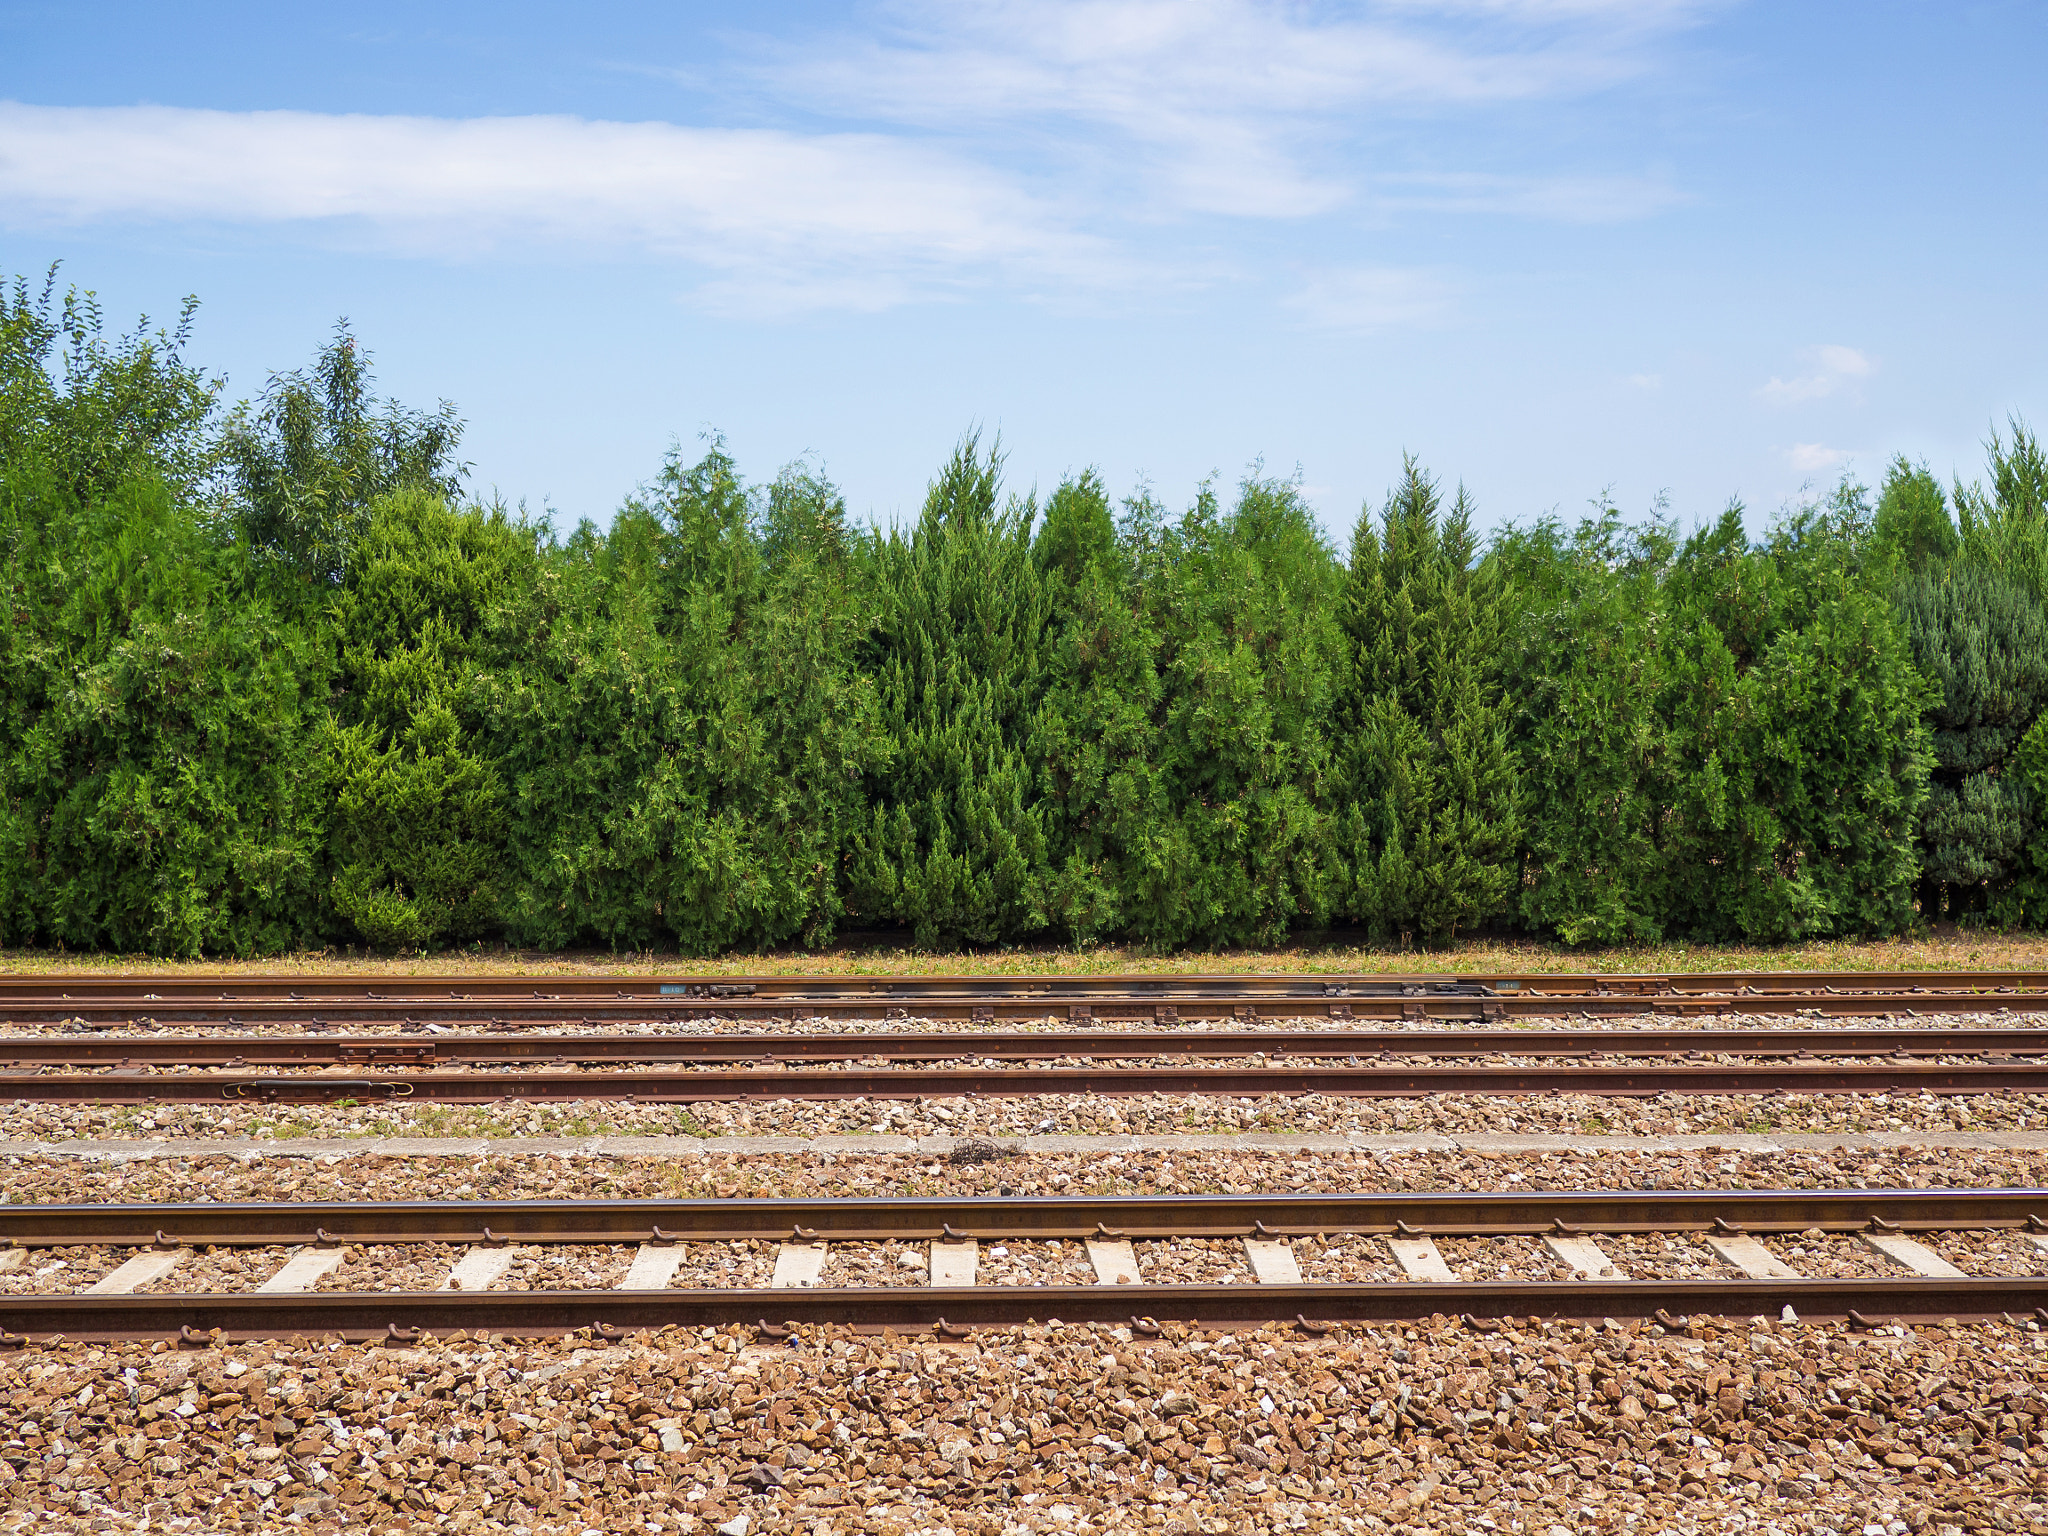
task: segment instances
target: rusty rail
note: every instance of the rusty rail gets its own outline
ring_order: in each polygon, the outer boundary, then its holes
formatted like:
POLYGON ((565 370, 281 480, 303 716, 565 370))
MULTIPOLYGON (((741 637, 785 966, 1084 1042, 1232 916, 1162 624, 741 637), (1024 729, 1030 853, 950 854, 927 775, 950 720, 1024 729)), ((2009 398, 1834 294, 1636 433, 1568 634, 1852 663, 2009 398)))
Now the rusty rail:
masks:
POLYGON ((1770 1015, 1806 1011, 1842 1017, 2048 1009, 2048 972, 1786 973, 1681 975, 1543 974, 1460 976, 1299 975, 948 977, 767 976, 695 979, 625 978, 66 977, 0 978, 0 1023, 127 1027, 138 1022, 227 1029, 279 1024, 318 1028, 345 1023, 472 1022, 502 1026, 619 1024, 682 1019, 939 1019, 978 1023, 1062 1017, 1071 1024, 1127 1019, 1172 1024, 1197 1020, 1332 1019, 1484 1020, 1509 1018, 1770 1015))
POLYGON ((1958 1064, 1893 1059, 1882 1063, 1777 1062, 1765 1065, 1632 1065, 1579 1061, 1534 1065, 1191 1067, 1117 1066, 1094 1068, 979 1067, 975 1068, 685 1069, 662 1071, 572 1071, 550 1070, 367 1072, 361 1074, 107 1071, 90 1073, 0 1072, 0 1101, 114 1105, 193 1103, 296 1104, 423 1102, 450 1104, 592 1101, 687 1104, 763 1098, 805 1100, 1144 1095, 1406 1097, 1450 1093, 1497 1096, 1575 1093, 1602 1096, 1821 1094, 1976 1094, 2048 1091, 2048 1062, 1958 1064))
POLYGON ((401 1344, 456 1330, 543 1338, 582 1332, 614 1340, 640 1330, 755 1324, 764 1343, 792 1326, 834 1326, 958 1338, 967 1330, 1052 1322, 1134 1325, 1157 1332, 1159 1319, 1215 1329, 1294 1324, 1313 1336, 1338 1325, 1430 1319, 1491 1333, 1503 1317, 1574 1319, 1776 1316, 1788 1305, 1806 1322, 1928 1322, 2036 1315, 2048 1306, 2048 1281, 2037 1277, 1975 1277, 1960 1279, 1910 1278, 1342 1284, 673 1290, 663 1291, 231 1293, 122 1296, 9 1296, 0 1299, 0 1344, 59 1338, 90 1340, 165 1338, 203 1344, 307 1335, 401 1344))
POLYGON ((2048 1054, 2048 1028, 1913 1026, 1884 1027, 1384 1030, 1325 1027, 1311 1029, 1045 1030, 1027 1032, 895 1030, 884 1033, 739 1032, 704 1033, 341 1035, 322 1032, 235 1037, 203 1036, 0 1035, 0 1067, 228 1067, 353 1066, 390 1067, 896 1061, 1196 1058, 1271 1055, 1305 1058, 1431 1057, 1648 1058, 1727 1055, 1755 1058, 1889 1055, 2010 1057, 2048 1054))
MULTIPOLYGON (((452 1242, 546 1244, 790 1239, 821 1242, 866 1240, 1279 1237, 1315 1233, 1423 1236, 1630 1232, 1887 1232, 2048 1227, 2048 1190, 1688 1191, 815 1200, 567 1201, 0 1207, 0 1238, 17 1245, 241 1245, 452 1242)), ((403 1342, 457 1329, 546 1336, 583 1330, 612 1339, 632 1330, 754 1322, 771 1338, 793 1322, 959 1335, 962 1329, 1045 1321, 1125 1323, 1156 1333, 1155 1318, 1230 1327, 1292 1322, 1313 1334, 1338 1324, 1432 1317, 1487 1332, 1494 1317, 1653 1317, 1673 1327, 1682 1314, 1774 1314, 1789 1304, 1807 1321, 2048 1316, 2048 1277, 1411 1282, 908 1288, 74 1294, 0 1296, 0 1343, 57 1335, 78 1338, 165 1337, 199 1342, 312 1334, 403 1342)))
POLYGON ((1081 1239, 1107 1233, 1134 1238, 1233 1238, 1267 1231, 1276 1234, 1540 1235, 1552 1232, 1750 1232, 1990 1229, 2048 1230, 2048 1189, 1536 1191, 1148 1196, 945 1196, 941 1197, 220 1203, 44 1206, 0 1204, 0 1243, 13 1247, 199 1245, 247 1247, 315 1243, 618 1243, 782 1239, 801 1229, 827 1241, 930 1240, 952 1232, 992 1240, 1081 1239))

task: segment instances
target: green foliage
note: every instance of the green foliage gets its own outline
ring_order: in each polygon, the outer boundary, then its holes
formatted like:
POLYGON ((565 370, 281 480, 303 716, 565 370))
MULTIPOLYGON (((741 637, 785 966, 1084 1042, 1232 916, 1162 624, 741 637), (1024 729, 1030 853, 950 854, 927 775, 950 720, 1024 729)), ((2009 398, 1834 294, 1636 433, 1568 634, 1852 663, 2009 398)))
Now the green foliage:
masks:
POLYGON ((1350 701, 1355 712, 1347 765, 1352 804, 1345 832, 1354 871, 1349 911, 1376 936, 1416 934, 1426 943, 1443 943, 1500 912, 1517 884, 1521 834, 1519 768, 1510 748, 1497 676, 1504 604, 1497 568, 1475 567, 1470 504, 1462 489, 1446 513, 1436 483, 1409 457, 1400 484, 1388 495, 1376 530, 1369 509, 1357 524, 1344 596, 1344 629, 1351 643, 1350 701))
POLYGON ((1956 486, 1955 501, 1961 528, 1962 553, 1974 562, 2000 572, 2021 585, 2037 604, 2048 601, 2048 455, 2024 423, 2015 418, 2010 423, 2011 443, 1995 431, 1986 444, 1993 485, 1988 492, 1979 485, 1956 486))
POLYGON ((883 728, 895 748, 886 774, 870 770, 865 781, 868 821, 851 839, 846 869, 848 913, 861 924, 906 923, 921 946, 1015 940, 1045 927, 1046 834, 1023 744, 1039 693, 1047 588, 1031 555, 1032 503, 1001 499, 1001 454, 968 436, 930 487, 920 518, 907 537, 899 530, 873 540, 866 552, 876 602, 874 632, 864 648, 861 669, 875 679, 883 728))
POLYGON ((623 512, 608 537, 586 527, 497 612, 491 632, 497 662, 473 694, 511 797, 512 884, 504 914, 510 936, 527 944, 676 945, 691 952, 827 941, 846 908, 840 870, 850 838, 863 821, 862 775, 885 767, 891 744, 878 723, 873 681, 855 671, 854 651, 868 627, 837 491, 798 467, 760 493, 743 485, 721 443, 690 467, 673 454, 659 480, 623 512))
POLYGON ((2003 769, 2048 699, 2048 620, 2023 587, 1998 570, 1965 561, 1912 576, 1902 586, 1898 604, 1920 672, 1939 690, 1940 700, 1929 710, 1935 770, 1922 826, 1923 909, 1927 916, 1983 910, 1992 891, 2004 883, 2033 826, 2032 800, 2022 784, 2003 769))
POLYGON ((1629 530, 1606 505, 1569 534, 1552 521, 1497 538, 1493 557, 1515 607, 1503 643, 1503 695, 1510 703, 1511 739, 1522 777, 1525 861, 1516 914, 1525 926, 1575 944, 1653 941, 1662 936, 1664 918, 1655 894, 1661 865, 1659 800, 1655 774, 1665 733, 1657 705, 1666 688, 1661 579, 1676 545, 1668 529, 1659 522, 1629 530))
POLYGON ((313 930, 313 870, 321 840, 321 807, 305 770, 326 668, 315 646, 245 589, 235 552, 213 548, 197 520, 161 481, 139 479, 82 506, 50 482, 35 490, 11 480, 0 514, 0 574, 13 612, 0 641, 0 941, 183 955, 260 952, 300 941, 313 930))
POLYGON ((146 318, 127 336, 108 338, 101 304, 92 292, 69 288, 56 308, 54 266, 34 298, 24 278, 0 287, 0 485, 20 480, 25 488, 46 489, 79 505, 91 505, 140 478, 159 478, 180 495, 193 494, 213 472, 219 451, 207 429, 221 385, 183 360, 198 300, 186 299, 174 330, 150 332, 146 318))
POLYGON ((1157 947, 1275 942, 1296 926, 1327 922, 1341 893, 1328 722, 1341 682, 1343 647, 1336 621, 1340 571, 1294 483, 1252 475, 1227 513, 1207 485, 1184 516, 1170 526, 1149 497, 1131 502, 1112 546, 1107 505, 1093 476, 1063 486, 1050 503, 1038 546, 1052 589, 1047 693, 1032 736, 1052 839, 1047 886, 1053 921, 1077 939, 1115 930, 1157 947))
POLYGON ((503 900, 506 824, 505 790, 496 764, 480 754, 468 701, 487 614, 533 584, 533 533, 495 510, 450 508, 427 491, 410 488, 376 501, 330 611, 330 630, 339 653, 339 688, 320 743, 323 784, 332 807, 329 850, 334 909, 360 939, 380 948, 420 948, 479 936, 496 925, 503 900))
POLYGON ((431 414, 374 398, 369 355, 359 348, 343 320, 309 372, 298 370, 273 375, 259 407, 237 406, 225 424, 220 445, 232 483, 231 516, 236 536, 262 556, 317 587, 339 582, 379 499, 405 487, 423 489, 452 502, 468 469, 453 460, 464 426, 448 401, 431 414))
POLYGON ((1123 930, 1126 861, 1167 802, 1156 754, 1163 689, 1156 666, 1158 644, 1130 550, 1122 546, 1100 477, 1092 470, 1056 488, 1032 546, 1032 558, 1045 592, 1049 616, 1042 699, 1030 725, 1029 748, 1046 828, 1045 913, 1049 926, 1078 943, 1123 930))
POLYGON ((565 541, 499 508, 460 503, 459 419, 382 402, 345 326, 306 372, 275 375, 262 399, 215 420, 216 386, 185 361, 190 304, 174 330, 109 337, 91 294, 56 295, 54 282, 0 292, 0 808, 0 941, 195 954, 334 940, 413 950, 472 940, 716 951, 827 943, 842 927, 902 928, 923 946, 1120 937, 1159 947, 1269 943, 1340 920, 1432 944, 1495 922, 1588 945, 1680 936, 1763 941, 1895 931, 1945 915, 2005 924, 2048 920, 2048 456, 2020 421, 1989 440, 1987 483, 1952 489, 1900 458, 1873 499, 1850 481, 1750 540, 1737 507, 1683 541, 1662 516, 1630 528, 1606 505, 1572 530, 1550 520, 1479 543, 1463 491, 1448 501, 1414 460, 1338 561, 1295 482, 1252 472, 1228 499, 1207 483, 1177 517, 1144 492, 1114 507, 1099 474, 1071 476, 1043 503, 1003 492, 1001 453, 966 437, 905 530, 852 531, 838 490, 803 463, 751 486, 718 441, 693 463, 675 453, 604 531, 587 523, 565 541))
POLYGON ((1945 565, 1958 551, 1960 539, 1941 485, 1924 466, 1912 465, 1902 454, 1889 465, 1876 511, 1873 542, 1877 553, 1898 563, 1903 570, 1916 573, 1945 565))
POLYGON ((1913 921, 1914 821, 1925 795, 1930 753, 1921 711, 1930 696, 1867 555, 1871 524, 1861 488, 1845 484, 1828 503, 1796 512, 1760 548, 1747 545, 1737 506, 1680 548, 1667 579, 1666 677, 1659 710, 1665 729, 1658 776, 1663 864, 1659 895, 1667 930, 1760 941, 1899 930, 1913 921))

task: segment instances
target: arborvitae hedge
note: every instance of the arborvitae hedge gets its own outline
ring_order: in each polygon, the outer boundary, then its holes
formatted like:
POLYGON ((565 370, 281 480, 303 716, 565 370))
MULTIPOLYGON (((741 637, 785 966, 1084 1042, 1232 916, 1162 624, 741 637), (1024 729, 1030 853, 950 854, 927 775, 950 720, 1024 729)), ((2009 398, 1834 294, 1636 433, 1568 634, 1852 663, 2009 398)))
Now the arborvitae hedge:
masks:
POLYGON ((1751 538, 1738 508, 1684 536, 1670 519, 1545 521, 1479 538, 1476 508, 1410 461, 1339 557, 1293 483, 1254 473, 1228 495, 1209 484, 1179 513, 1079 472, 1040 498, 1005 488, 1001 454, 970 436, 939 471, 917 519, 887 532, 850 525, 840 493, 807 465, 750 485, 721 445, 671 458, 605 530, 587 523, 566 538, 512 510, 463 501, 459 419, 378 400, 365 356, 345 334, 252 407, 219 415, 216 385, 184 360, 185 330, 109 337, 89 296, 0 291, 0 828, 0 942, 193 954, 332 944, 427 948, 475 941, 717 951, 821 944, 849 928, 894 930, 924 946, 1122 938, 1160 947, 1269 943, 1341 922, 1391 942, 1436 943, 1491 926, 1592 944, 1681 936, 1763 940, 1894 932, 1928 921, 2040 923, 2048 908, 2048 458, 2021 424, 1992 439, 1987 486, 1950 486, 1899 460, 1872 499, 1850 481, 1751 538))

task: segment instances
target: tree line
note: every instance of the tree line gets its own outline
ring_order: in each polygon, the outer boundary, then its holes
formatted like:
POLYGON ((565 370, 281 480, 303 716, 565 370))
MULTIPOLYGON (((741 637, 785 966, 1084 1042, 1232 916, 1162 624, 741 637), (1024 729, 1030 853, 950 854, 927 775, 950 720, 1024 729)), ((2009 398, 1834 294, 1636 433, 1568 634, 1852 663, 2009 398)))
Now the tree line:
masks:
POLYGON ((610 523, 570 532, 466 496, 459 416, 378 399, 368 359, 343 326, 314 362, 234 408, 189 356, 191 305, 170 328, 112 332, 92 295, 17 281, 0 293, 0 553, 11 612, 0 638, 0 943, 185 955, 342 944, 418 949, 479 942, 711 952, 822 945, 844 930, 898 930, 921 947, 1116 939, 1164 948, 1268 943, 1341 924, 1424 946, 1492 927, 1590 945, 1681 937, 1767 941, 1898 932, 1942 920, 2039 927, 2048 911, 2048 458, 2021 422, 1991 437, 1985 482, 1947 486, 1901 457, 1873 492, 1849 479, 1749 537, 1739 505, 1687 533, 1669 516, 1548 518, 1479 537, 1472 502, 1411 461, 1336 550, 1291 480, 1255 472, 1178 510, 1079 472, 1042 499, 1004 487, 1000 451, 970 434, 936 474, 917 519, 888 531, 854 525, 839 491, 807 463, 749 483, 721 443, 670 457, 610 523))

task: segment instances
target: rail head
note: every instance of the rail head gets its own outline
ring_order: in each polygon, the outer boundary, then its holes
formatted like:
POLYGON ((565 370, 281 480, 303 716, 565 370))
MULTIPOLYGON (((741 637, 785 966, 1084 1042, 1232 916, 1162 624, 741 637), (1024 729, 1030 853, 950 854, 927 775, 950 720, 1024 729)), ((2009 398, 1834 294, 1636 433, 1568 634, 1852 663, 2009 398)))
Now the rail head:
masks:
POLYGON ((1779 1233, 2000 1228, 2048 1231, 2048 1189, 1861 1190, 1685 1191, 1377 1193, 1206 1196, 1007 1196, 655 1200, 200 1203, 144 1205, 0 1206, 0 1243, 21 1247, 189 1244, 254 1247, 290 1243, 369 1245, 485 1241, 612 1244, 658 1241, 777 1241, 802 1228, 831 1241, 935 1240, 951 1233, 984 1238, 1080 1240, 1108 1230, 1137 1239, 1328 1235, 1538 1235, 1557 1232, 1779 1233))

